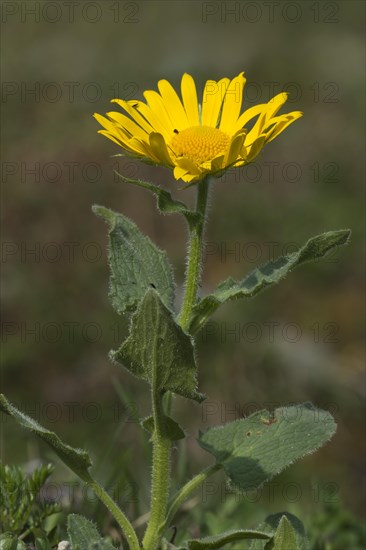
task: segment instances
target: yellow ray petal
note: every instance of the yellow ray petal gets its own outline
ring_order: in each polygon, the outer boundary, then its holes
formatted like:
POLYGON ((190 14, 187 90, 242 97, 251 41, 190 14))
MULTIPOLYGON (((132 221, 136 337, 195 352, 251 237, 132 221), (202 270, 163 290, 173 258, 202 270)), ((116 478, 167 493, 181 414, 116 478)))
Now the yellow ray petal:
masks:
POLYGON ((175 159, 175 164, 180 167, 195 175, 200 175, 201 171, 197 165, 190 159, 186 157, 179 157, 175 159))
POLYGON ((144 117, 153 129, 153 130, 162 134, 168 140, 168 136, 165 129, 158 116, 147 104, 142 101, 134 101, 134 109, 143 117, 144 117))
POLYGON ((248 152, 246 160, 247 163, 251 162, 260 152, 262 149, 265 143, 266 137, 265 135, 261 135, 249 146, 247 146, 247 150, 248 152))
POLYGON ((122 134, 122 132, 117 133, 118 130, 115 127, 114 131, 114 135, 109 132, 104 130, 97 131, 101 134, 118 144, 118 145, 131 153, 138 154, 145 154, 145 152, 138 141, 133 138, 131 139, 127 136, 122 134), (134 141, 138 142, 137 146, 134 141))
POLYGON ((189 125, 195 126, 199 125, 199 117, 198 104, 197 93, 195 84, 194 80, 191 75, 185 73, 182 78, 181 85, 181 91, 183 102, 184 107, 187 117, 189 125))
POLYGON ((117 128, 116 128, 115 124, 105 117, 94 112, 93 116, 99 123, 99 124, 112 134, 117 132, 117 128))
MULTIPOLYGON (((266 135, 266 142, 270 142, 274 139, 281 133, 291 124, 296 120, 303 116, 303 113, 299 111, 293 112, 286 116, 282 117, 275 117, 280 119, 270 131, 266 135)), ((276 119, 272 119, 272 121, 274 120, 276 119)))
POLYGON ((245 138, 245 132, 243 132, 235 136, 232 140, 230 144, 230 146, 225 158, 224 163, 225 166, 229 166, 233 164, 238 158, 243 146, 245 138))
POLYGON ((96 133, 103 135, 114 142, 115 143, 119 146, 121 147, 124 144, 119 140, 113 135, 108 132, 109 131, 104 130, 100 130, 96 133))
POLYGON ((179 166, 175 166, 174 171, 174 175, 175 179, 183 179, 183 178, 188 172, 186 169, 182 168, 179 166))
POLYGON ((112 111, 107 113, 108 117, 120 127, 132 137, 136 137, 147 140, 149 134, 142 128, 128 117, 121 113, 112 111))
POLYGON ((164 103, 160 95, 156 92, 152 90, 144 91, 144 96, 151 111, 155 113, 158 118, 160 123, 164 128, 166 138, 167 138, 173 135, 174 126, 167 111, 164 103))
POLYGON ((238 119, 241 108, 243 95, 243 91, 246 80, 243 73, 241 73, 231 81, 227 88, 223 104, 220 126, 220 130, 230 133, 238 119))
POLYGON ((264 127, 269 121, 278 111, 281 107, 286 101, 288 97, 288 93, 280 93, 271 99, 268 103, 264 105, 262 112, 257 121, 251 130, 248 134, 247 138, 250 143, 254 141, 262 132, 264 127))
POLYGON ((216 127, 220 111, 227 87, 230 81, 228 78, 224 78, 219 81, 208 80, 206 83, 203 94, 202 109, 202 125, 216 127))
POLYGON ((164 138, 161 134, 154 132, 150 134, 149 139, 150 146, 154 154, 159 160, 162 163, 166 165, 171 165, 173 164, 168 151, 164 138))
MULTIPOLYGON (((202 173, 201 173, 197 175, 193 175, 188 172, 183 176, 182 177, 183 181, 189 184, 193 183, 201 179, 203 175, 202 173)), ((190 186, 185 186, 188 187, 190 186)))
POLYGON ((211 161, 211 168, 213 173, 220 171, 224 166, 224 163, 225 155, 221 155, 219 156, 218 156, 211 161))
POLYGON ((273 97, 267 104, 267 108, 264 114, 264 117, 266 122, 276 114, 283 104, 287 101, 289 93, 282 92, 273 97))
POLYGON ((145 118, 132 106, 137 104, 135 101, 127 101, 119 99, 112 99, 111 102, 116 103, 122 108, 133 118, 135 122, 139 125, 149 134, 153 129, 149 122, 147 122, 145 118))
POLYGON ((173 124, 175 128, 180 131, 188 127, 189 125, 186 113, 182 104, 177 94, 171 84, 166 80, 160 80, 158 83, 158 88, 159 90, 166 109, 173 124))
POLYGON ((121 128, 114 123, 108 119, 96 113, 93 116, 107 131, 110 135, 112 135, 117 139, 123 144, 128 143, 130 136, 121 128))
POLYGON ((241 129, 245 127, 246 124, 254 118, 262 113, 266 106, 266 104, 261 104, 251 107, 242 113, 235 124, 233 128, 233 132, 235 133, 241 129))
POLYGON ((147 143, 136 138, 132 138, 128 141, 127 145, 131 151, 143 157, 152 155, 152 151, 149 148, 147 143))

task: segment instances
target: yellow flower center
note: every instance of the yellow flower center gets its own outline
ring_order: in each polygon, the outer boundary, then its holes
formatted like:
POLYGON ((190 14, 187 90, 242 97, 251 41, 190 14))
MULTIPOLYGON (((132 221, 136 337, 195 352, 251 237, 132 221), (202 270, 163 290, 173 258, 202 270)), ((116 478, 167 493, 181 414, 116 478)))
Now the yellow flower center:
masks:
POLYGON ((202 163, 206 161, 211 160, 217 156, 226 152, 230 143, 230 138, 227 134, 220 130, 209 126, 193 126, 182 131, 174 130, 175 134, 170 143, 171 148, 178 157, 182 156, 190 159, 198 163, 202 163))

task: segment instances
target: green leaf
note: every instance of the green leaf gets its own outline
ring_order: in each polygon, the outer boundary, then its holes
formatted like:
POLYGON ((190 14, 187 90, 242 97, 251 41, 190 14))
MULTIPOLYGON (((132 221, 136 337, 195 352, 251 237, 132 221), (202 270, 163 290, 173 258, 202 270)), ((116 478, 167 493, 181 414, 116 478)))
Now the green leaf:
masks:
POLYGON ((3 394, 0 394, 0 411, 6 413, 18 422, 22 427, 31 431, 37 435, 43 440, 50 445, 59 457, 67 466, 81 477, 88 474, 88 469, 92 464, 91 460, 87 452, 83 450, 74 448, 62 442, 58 436, 53 432, 43 427, 37 422, 18 410, 6 398, 3 394))
POLYGON ((257 540, 252 542, 250 550, 292 550, 293 548, 297 550, 309 550, 309 545, 303 524, 296 516, 287 512, 281 512, 267 517, 264 523, 258 526, 258 529, 268 533, 274 534, 272 540, 267 544, 262 541, 257 540))
POLYGON ((39 537, 35 538, 35 543, 34 543, 36 550, 51 550, 51 545, 47 537, 48 536, 42 536, 44 537, 38 536, 39 537))
POLYGON ((130 334, 119 350, 111 353, 111 358, 121 363, 128 370, 137 377, 150 383, 156 391, 163 392, 169 390, 180 395, 201 402, 205 399, 203 395, 197 392, 197 369, 195 361, 193 343, 191 339, 175 322, 171 312, 164 305, 155 290, 150 289, 140 303, 131 321, 130 334))
MULTIPOLYGON (((164 428, 165 434, 171 441, 175 441, 186 438, 184 432, 178 423, 168 416, 164 416, 163 420, 165 424, 164 428)), ((152 415, 142 420, 141 425, 145 430, 152 434, 153 434, 154 430, 154 419, 152 415)))
POLYGON ((73 550, 115 550, 115 547, 110 543, 106 541, 102 538, 94 524, 83 516, 74 514, 70 514, 67 519, 67 528, 68 534, 73 550))
POLYGON ((297 541, 296 533, 291 524, 285 516, 283 516, 280 521, 279 525, 275 533, 273 540, 273 550, 300 550, 297 541))
POLYGON ((268 287, 279 282, 297 266, 310 261, 322 258, 337 246, 344 245, 348 243, 351 231, 347 230, 332 231, 321 234, 308 240, 307 243, 296 252, 289 255, 278 258, 252 271, 242 281, 237 281, 230 277, 226 280, 218 285, 217 290, 212 294, 205 297, 194 306, 190 322, 189 333, 194 334, 203 326, 211 315, 218 309, 220 305, 232 300, 251 297, 268 287))
POLYGON ((164 538, 162 538, 161 543, 161 550, 186 550, 186 546, 182 547, 180 546, 178 547, 173 544, 164 538))
POLYGON ((173 309, 174 291, 174 283, 172 269, 165 252, 157 248, 148 237, 143 234, 131 220, 124 216, 101 206, 93 205, 93 212, 109 224, 110 228, 109 233, 110 248, 109 253, 109 259, 111 271, 110 288, 110 295, 113 306, 120 314, 134 309, 149 288, 155 288, 164 303, 169 309, 173 309))
POLYGON ((188 550, 218 549, 229 543, 241 540, 256 539, 270 540, 271 535, 267 533, 254 530, 240 530, 233 530, 213 536, 209 536, 201 539, 187 541, 187 546, 188 550))
POLYGON ((123 181, 148 190, 157 196, 157 208, 163 213, 171 214, 178 213, 183 215, 186 219, 191 229, 198 223, 200 223, 202 217, 200 213, 189 210, 187 206, 183 202, 174 200, 172 197, 170 192, 160 187, 149 182, 127 178, 115 171, 115 172, 123 181))
POLYGON ((16 536, 15 536, 11 533, 4 533, 0 535, 0 550, 24 550, 27 548, 26 547, 25 543, 16 536))
POLYGON ((328 412, 317 409, 310 404, 305 404, 276 409, 273 414, 265 410, 257 412, 247 418, 238 420, 220 427, 210 428, 204 433, 200 433, 199 442, 200 446, 215 456, 217 462, 221 464, 229 478, 233 487, 241 491, 250 491, 259 487, 292 463, 305 455, 313 452, 329 440, 334 433, 336 428, 334 420, 328 412))

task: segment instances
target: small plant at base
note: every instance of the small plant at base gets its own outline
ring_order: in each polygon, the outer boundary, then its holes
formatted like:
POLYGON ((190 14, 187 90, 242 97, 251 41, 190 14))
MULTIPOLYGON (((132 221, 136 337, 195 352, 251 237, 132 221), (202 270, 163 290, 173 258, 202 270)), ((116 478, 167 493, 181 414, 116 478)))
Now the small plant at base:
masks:
MULTIPOLYGON (((182 77, 182 101, 167 80, 159 81, 159 93, 148 91, 144 93, 146 102, 115 100, 127 113, 109 112, 107 118, 95 115, 104 128, 100 132, 123 148, 126 154, 152 164, 158 164, 171 168, 176 179, 181 179, 190 186, 196 184, 197 198, 195 210, 174 199, 167 190, 148 182, 121 177, 123 182, 147 189, 157 197, 157 208, 164 213, 182 215, 187 221, 190 237, 183 304, 180 311, 174 311, 175 281, 168 257, 124 215, 101 206, 94 206, 93 211, 109 225, 109 259, 111 271, 111 302, 119 315, 131 315, 129 335, 119 348, 110 353, 111 359, 151 387, 151 415, 143 421, 141 427, 150 433, 153 450, 151 506, 144 535, 141 541, 126 515, 90 473, 92 463, 87 452, 65 445, 56 435, 17 410, 4 396, 0 396, 0 409, 47 442, 64 462, 94 491, 117 521, 131 550, 185 549, 190 550, 216 549, 240 541, 251 544, 251 550, 305 550, 308 544, 302 523, 294 516, 285 512, 270 516, 256 529, 246 529, 244 525, 233 526, 232 530, 199 539, 188 539, 179 547, 165 538, 176 514, 190 495, 217 471, 224 472, 233 490, 244 492, 256 489, 295 461, 319 448, 331 438, 336 428, 332 415, 308 403, 257 412, 246 418, 208 429, 198 437, 198 444, 214 457, 214 461, 171 496, 171 452, 176 441, 185 438, 184 430, 172 417, 172 395, 176 394, 199 404, 206 398, 197 388, 197 367, 194 338, 215 311, 224 303, 241 298, 253 297, 267 287, 280 282, 297 266, 323 257, 333 249, 348 242, 350 230, 329 231, 311 238, 295 252, 257 268, 240 280, 229 278, 220 284, 213 293, 201 298, 198 293, 202 269, 203 234, 207 219, 207 201, 215 178, 219 178, 228 169, 242 166, 252 161, 266 145, 303 114, 298 111, 282 115, 276 114, 287 98, 287 94, 280 94, 267 103, 253 107, 240 114, 242 94, 245 81, 243 72, 237 78, 206 82, 201 106, 198 102, 195 84, 189 74, 182 77), (244 127, 249 123, 253 124, 249 133, 244 127)), ((68 529, 71 545, 82 550, 88 550, 90 546, 110 546, 100 536, 93 524, 79 516, 69 516, 68 529)))
POLYGON ((0 549, 6 542, 20 549, 25 547, 24 541, 43 541, 50 537, 44 525, 48 517, 60 511, 60 505, 40 499, 40 492, 55 468, 50 464, 38 467, 28 477, 20 467, 5 465, 0 461, 0 529, 2 534, 0 538, 0 549))

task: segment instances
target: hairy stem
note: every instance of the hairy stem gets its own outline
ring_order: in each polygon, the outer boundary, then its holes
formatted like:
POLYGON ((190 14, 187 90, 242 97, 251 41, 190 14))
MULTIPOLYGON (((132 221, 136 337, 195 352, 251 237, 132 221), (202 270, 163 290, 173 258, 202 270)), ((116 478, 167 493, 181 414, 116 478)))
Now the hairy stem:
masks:
POLYGON ((152 483, 151 492, 151 512, 149 522, 143 540, 143 550, 157 550, 160 544, 161 538, 159 531, 159 527, 164 521, 166 514, 169 499, 170 477, 170 460, 171 442, 165 433, 165 416, 163 406, 163 394, 154 389, 155 384, 153 384, 152 393, 153 416, 154 418, 153 449, 152 483))
POLYGON ((196 212, 201 215, 200 221, 195 224, 190 234, 190 244, 188 258, 188 263, 186 273, 185 294, 181 311, 178 322, 186 332, 189 327, 189 323, 192 309, 196 302, 198 286, 200 281, 202 262, 203 233, 205 222, 209 183, 207 178, 199 182, 198 185, 196 208, 196 212))
MULTIPOLYGON (((163 532, 162 528, 166 523, 166 517, 168 505, 170 484, 170 455, 172 443, 166 435, 165 426, 166 414, 170 413, 172 402, 172 396, 168 394, 164 397, 162 393, 157 391, 155 381, 152 382, 152 405, 154 422, 153 447, 152 483, 151 492, 151 510, 149 522, 142 543, 144 550, 158 550, 160 545, 163 532)), ((186 275, 185 292, 182 308, 178 321, 183 330, 188 331, 192 308, 196 303, 198 287, 200 280, 202 261, 203 233, 205 222, 208 193, 208 182, 207 178, 198 183, 196 207, 196 212, 201 215, 199 220, 190 231, 190 243, 186 275)))
POLYGON ((169 509, 165 520, 163 524, 160 529, 162 533, 168 528, 172 521, 179 508, 190 495, 193 492, 201 485, 204 483, 207 478, 215 473, 221 469, 223 465, 215 463, 204 470, 198 474, 194 477, 181 488, 172 499, 170 503, 169 509))
POLYGON ((136 534, 130 522, 123 512, 101 485, 90 476, 83 476, 84 481, 89 485, 98 497, 108 509, 114 517, 122 530, 128 542, 129 548, 132 550, 140 550, 140 545, 136 534))

